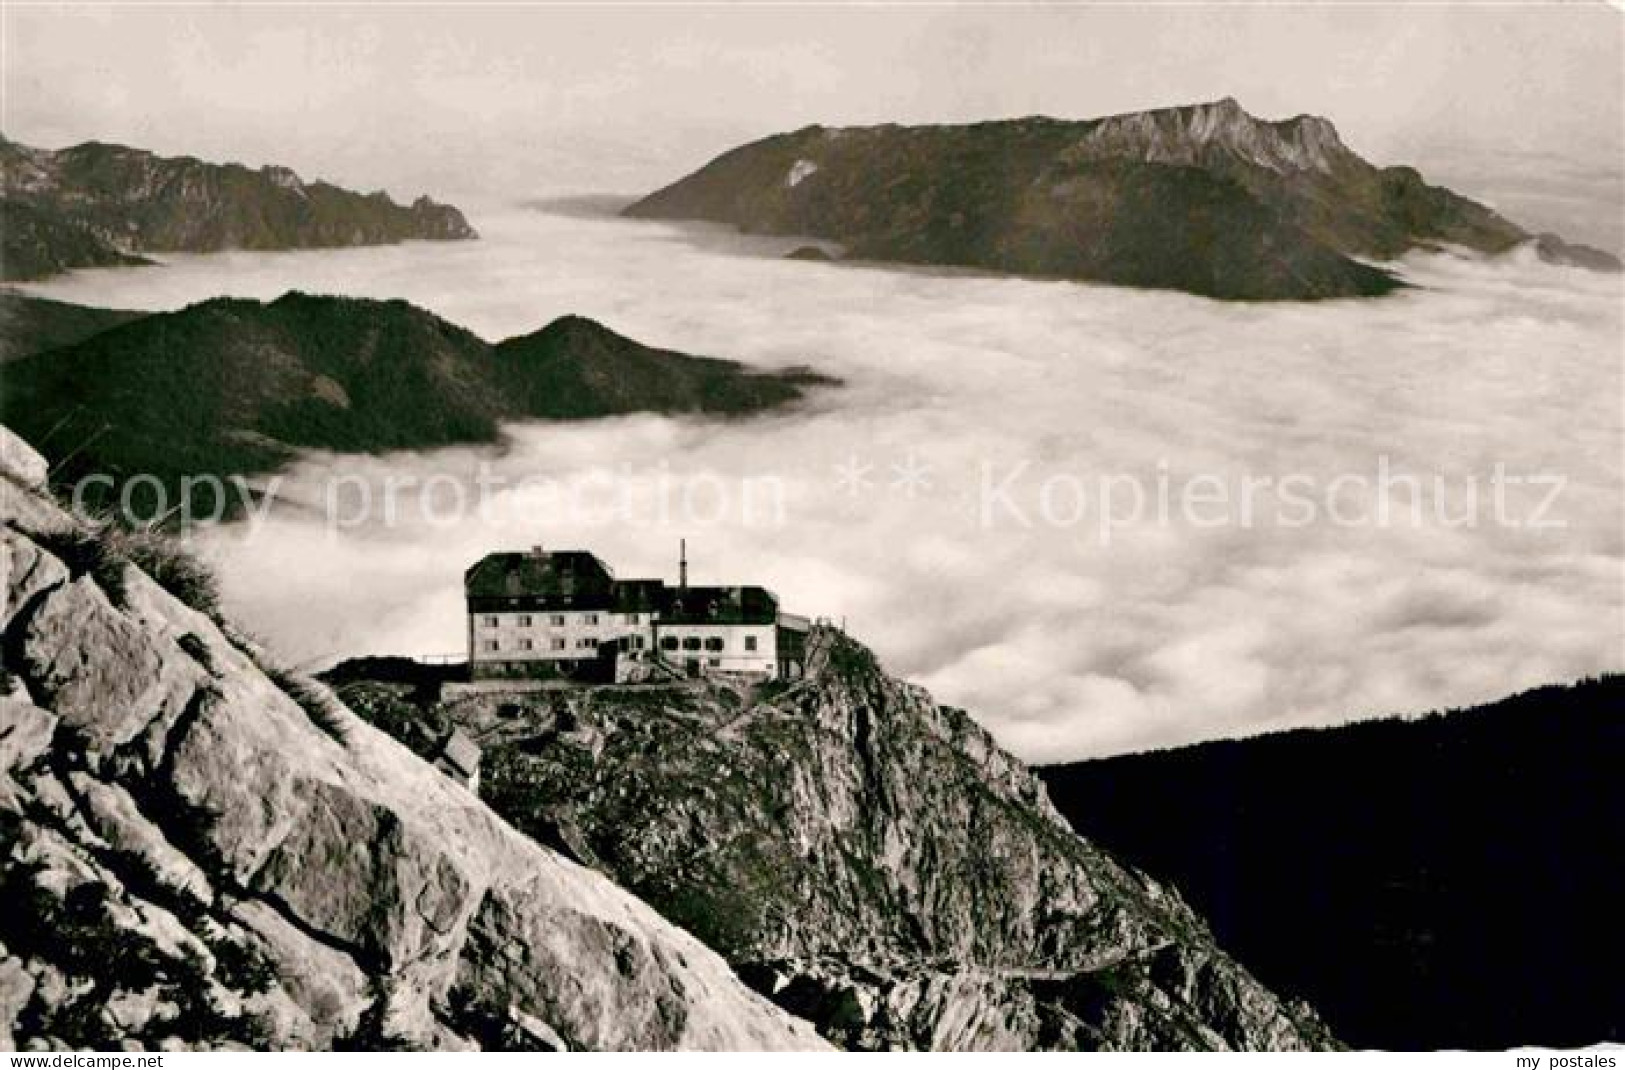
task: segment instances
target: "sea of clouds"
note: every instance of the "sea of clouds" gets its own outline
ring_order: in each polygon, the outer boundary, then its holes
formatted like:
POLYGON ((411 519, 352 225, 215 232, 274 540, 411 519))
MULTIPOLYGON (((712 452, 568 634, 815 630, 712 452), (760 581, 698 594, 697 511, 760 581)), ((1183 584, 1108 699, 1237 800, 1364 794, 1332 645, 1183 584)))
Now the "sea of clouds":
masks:
POLYGON ((776 590, 789 610, 842 620, 893 669, 971 711, 1021 757, 1049 761, 1486 700, 1532 685, 1625 668, 1621 278, 1545 266, 1529 258, 1414 257, 1398 267, 1417 288, 1385 299, 1301 304, 1239 304, 1100 286, 782 260, 791 242, 739 238, 714 229, 625 221, 579 205, 474 211, 482 241, 341 251, 180 257, 162 267, 81 273, 34 291, 90 304, 165 310, 222 293, 271 299, 289 289, 408 299, 492 339, 529 331, 566 312, 590 316, 646 343, 768 366, 807 364, 845 380, 792 411, 731 423, 652 417, 513 427, 504 446, 373 457, 312 456, 282 476, 263 518, 202 531, 197 542, 220 567, 231 611, 288 657, 314 664, 361 653, 452 653, 463 647, 462 570, 490 549, 591 547, 625 575, 675 575, 677 538, 687 538, 694 582, 756 582, 776 590), (1252 483, 1250 516, 1237 498, 1252 483))

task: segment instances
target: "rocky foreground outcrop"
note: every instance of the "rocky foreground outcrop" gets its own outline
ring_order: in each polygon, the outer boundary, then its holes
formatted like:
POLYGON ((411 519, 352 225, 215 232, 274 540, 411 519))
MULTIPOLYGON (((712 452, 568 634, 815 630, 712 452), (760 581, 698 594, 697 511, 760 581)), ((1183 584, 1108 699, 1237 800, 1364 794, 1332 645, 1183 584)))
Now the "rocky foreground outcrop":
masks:
POLYGON ((534 837, 602 871, 725 954, 742 977, 849 1048, 1022 1049, 1299 1049, 1337 1046, 1311 1010, 1279 1001, 1216 946, 1206 927, 1172 891, 1123 866, 1076 834, 1051 806, 1040 781, 961 711, 937 705, 925 691, 887 677, 866 649, 834 630, 819 629, 805 680, 754 689, 711 683, 508 694, 447 694, 437 703, 423 682, 377 682, 387 665, 351 664, 332 676, 356 711, 427 751, 454 726, 478 738, 483 748, 481 793, 498 812, 534 837))
MULTIPOLYGON (((219 1047, 801 1048, 822 1044, 813 1030, 744 987, 719 956, 605 878, 516 833, 474 797, 312 686, 260 667, 264 657, 129 562, 112 536, 94 533, 43 494, 44 461, 0 427, 0 578, 3 582, 4 670, 0 675, 0 1048, 219 1047)), ((147 554, 148 570, 197 602, 195 574, 147 554)))

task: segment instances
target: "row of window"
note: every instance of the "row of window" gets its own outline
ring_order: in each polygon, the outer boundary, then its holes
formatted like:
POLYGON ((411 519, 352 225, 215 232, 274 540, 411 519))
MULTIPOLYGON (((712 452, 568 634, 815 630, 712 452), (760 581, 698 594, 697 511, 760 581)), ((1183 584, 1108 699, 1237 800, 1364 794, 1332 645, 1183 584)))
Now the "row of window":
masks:
MULTIPOLYGON (((660 644, 662 651, 695 651, 720 652, 725 649, 725 643, 721 637, 707 637, 702 641, 700 637, 690 636, 680 639, 675 636, 664 636, 660 644)), ((593 637, 582 637, 575 640, 574 648, 581 650, 596 650, 600 644, 600 639, 593 637)), ((481 649, 485 652, 497 652, 505 648, 499 639, 482 640, 481 649)), ((554 651, 563 651, 570 648, 564 637, 551 637, 547 649, 554 651)), ((529 652, 537 649, 535 641, 529 638, 519 638, 515 650, 529 652)), ((754 653, 758 651, 758 636, 745 636, 744 646, 745 652, 754 653)), ((645 648, 645 639, 641 636, 627 636, 626 639, 631 649, 640 650, 645 648)))
MULTIPOLYGON (((687 651, 697 651, 702 649, 702 641, 700 637, 692 636, 683 637, 680 642, 677 636, 668 635, 661 638, 660 646, 663 651, 675 651, 681 649, 687 651)), ((713 636, 703 639, 703 649, 707 651, 719 652, 725 649, 725 643, 723 637, 713 636)), ((748 634, 744 639, 744 647, 747 652, 756 652, 758 648, 758 636, 748 634)))
MULTIPOLYGON (((502 644, 499 640, 489 639, 482 642, 481 647, 484 652, 496 652, 502 649, 502 644)), ((595 649, 599 643, 595 638, 577 639, 575 646, 579 649, 595 649)), ((549 649, 556 651, 561 651, 567 649, 567 644, 565 639, 561 637, 556 637, 550 640, 549 649)), ((528 638, 523 638, 517 641, 517 649, 521 651, 533 651, 535 647, 534 641, 528 638)))
MULTIPOLYGON (((576 650, 597 650, 601 641, 595 637, 580 637, 573 643, 576 650)), ((485 652, 496 652, 503 649, 502 641, 495 639, 482 640, 481 649, 485 652)), ((529 638, 522 638, 517 641, 515 649, 526 652, 537 650, 535 641, 529 638)), ((555 651, 562 651, 569 648, 564 637, 554 637, 550 639, 548 649, 555 651)), ((645 639, 641 636, 626 637, 631 649, 640 650, 645 648, 645 639)))
MULTIPOLYGON (((519 628, 527 628, 535 626, 536 621, 534 616, 529 614, 521 614, 516 616, 515 622, 519 628)), ((587 613, 581 615, 578 623, 587 626, 596 626, 600 624, 600 613, 587 613)), ((568 623, 565 614, 548 614, 548 625, 554 627, 563 627, 568 623)), ((495 628, 501 625, 500 616, 493 614, 483 615, 482 623, 484 627, 495 628)), ((634 613, 626 615, 626 623, 635 625, 642 623, 642 614, 634 613)))

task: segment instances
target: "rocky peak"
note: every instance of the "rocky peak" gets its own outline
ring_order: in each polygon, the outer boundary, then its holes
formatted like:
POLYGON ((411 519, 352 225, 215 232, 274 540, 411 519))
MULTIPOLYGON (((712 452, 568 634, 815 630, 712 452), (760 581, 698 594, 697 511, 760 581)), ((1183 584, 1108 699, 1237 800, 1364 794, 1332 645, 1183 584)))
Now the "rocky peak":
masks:
POLYGON ((276 165, 267 165, 260 170, 273 184, 286 189, 297 190, 303 190, 304 183, 298 174, 290 168, 276 165))
POLYGON ((591 351, 606 346, 623 345, 628 341, 598 321, 578 314, 569 313, 557 317, 538 330, 512 341, 523 343, 530 341, 560 346, 579 346, 591 351))
POLYGON ((1231 96, 1213 102, 1117 115, 1097 121, 1080 140, 1074 152, 1081 158, 1128 158, 1145 162, 1201 165, 1213 163, 1215 152, 1276 172, 1311 171, 1329 173, 1339 164, 1354 158, 1328 120, 1308 114, 1277 122, 1265 121, 1250 114, 1231 96))
POLYGON ((829 1040, 856 1049, 1294 1048, 1336 1046, 1310 1010, 1284 1004, 1223 954, 1176 893, 1120 865, 1074 832, 1050 804, 1041 782, 962 711, 938 705, 923 689, 889 677, 869 650, 835 629, 819 628, 810 637, 805 679, 755 688, 724 681, 663 688, 599 688, 531 695, 459 695, 444 705, 342 672, 346 695, 360 713, 404 739, 431 741, 458 727, 482 740, 482 796, 520 829, 611 876, 725 955, 741 976, 793 1014, 813 1021, 829 1040))
POLYGON ((25 196, 47 190, 55 181, 55 165, 54 154, 5 139, 0 136, 0 188, 7 197, 25 196))

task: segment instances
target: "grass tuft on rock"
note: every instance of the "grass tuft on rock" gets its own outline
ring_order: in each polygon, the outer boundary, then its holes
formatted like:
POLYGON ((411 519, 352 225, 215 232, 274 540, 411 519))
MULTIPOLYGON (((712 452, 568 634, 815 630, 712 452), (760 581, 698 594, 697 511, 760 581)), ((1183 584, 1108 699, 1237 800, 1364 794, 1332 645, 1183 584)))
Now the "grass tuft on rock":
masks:
POLYGON ((342 746, 347 744, 349 727, 337 702, 325 687, 293 671, 277 666, 261 665, 261 669, 273 683, 303 709, 314 725, 342 746))
POLYGON ((151 530, 129 530, 111 522, 85 519, 83 528, 30 532, 30 538, 64 562, 74 578, 90 574, 116 607, 126 608, 130 593, 126 569, 132 564, 184 604, 216 621, 221 617, 218 583, 208 566, 175 537, 151 530))
POLYGON ((120 531, 113 537, 117 546, 128 560, 139 568, 161 587, 184 604, 212 619, 220 617, 220 600, 218 582, 208 566, 176 538, 149 531, 131 532, 120 531))
POLYGON ((94 530, 73 529, 32 533, 31 537, 43 548, 61 560, 75 579, 88 575, 94 580, 115 606, 122 608, 127 605, 128 593, 126 570, 130 560, 119 550, 115 528, 102 528, 94 530))

